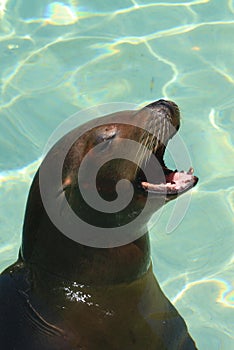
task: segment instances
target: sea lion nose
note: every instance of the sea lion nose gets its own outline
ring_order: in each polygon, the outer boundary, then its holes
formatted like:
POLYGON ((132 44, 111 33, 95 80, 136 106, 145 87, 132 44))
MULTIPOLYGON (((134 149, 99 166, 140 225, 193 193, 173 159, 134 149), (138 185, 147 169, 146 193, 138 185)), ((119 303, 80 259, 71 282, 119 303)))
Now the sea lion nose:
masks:
POLYGON ((180 125, 180 112, 179 108, 175 102, 168 100, 161 99, 159 100, 154 102, 150 104, 145 107, 156 113, 154 115, 158 117, 160 116, 161 118, 162 123, 166 118, 167 120, 171 125, 174 129, 175 132, 172 133, 172 136, 179 129, 180 125))

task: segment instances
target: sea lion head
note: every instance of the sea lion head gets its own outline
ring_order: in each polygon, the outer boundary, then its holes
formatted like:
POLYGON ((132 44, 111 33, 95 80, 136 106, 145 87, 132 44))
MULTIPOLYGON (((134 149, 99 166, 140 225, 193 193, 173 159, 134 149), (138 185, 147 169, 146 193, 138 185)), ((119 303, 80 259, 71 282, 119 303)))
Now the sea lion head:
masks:
MULTIPOLYGON (((164 161, 164 154, 168 142, 178 130, 180 125, 180 114, 178 106, 172 101, 160 100, 150 104, 139 111, 124 111, 112 114, 87 123, 64 136, 51 150, 47 155, 34 179, 29 196, 25 218, 22 249, 22 255, 25 260, 33 264, 48 265, 52 271, 63 271, 69 275, 64 267, 69 261, 73 268, 73 272, 83 276, 88 275, 88 265, 92 259, 96 264, 101 262, 103 275, 103 268, 111 251, 117 260, 112 259, 113 271, 112 278, 118 281, 117 275, 123 262, 126 271, 120 274, 135 277, 147 269, 149 265, 149 246, 146 225, 152 214, 166 203, 193 187, 198 182, 191 169, 187 172, 174 171, 167 168, 164 161), (48 249, 52 251, 54 256, 48 259, 48 249), (133 256, 127 269, 126 259, 133 256), (116 229, 113 237, 110 232, 119 227, 120 236, 116 229), (79 218, 78 224, 72 221, 74 216, 79 218), (65 233, 69 226, 73 236, 65 233), (103 233, 100 245, 100 237, 96 232, 103 233), (43 253, 45 243, 47 253, 43 253), (91 206, 87 199, 93 201, 91 206), (53 215, 54 211, 56 216, 55 221, 53 215)), ((122 275, 119 280, 126 280, 122 275)))
POLYGON ((74 211, 84 220, 89 221, 92 217, 92 224, 103 227, 113 227, 125 225, 139 215, 148 198, 152 203, 141 219, 142 226, 149 220, 149 216, 163 205, 193 187, 198 180, 192 173, 192 169, 187 172, 174 171, 167 168, 164 161, 164 155, 168 141, 178 131, 180 124, 180 114, 178 106, 172 101, 159 100, 136 112, 121 112, 103 118, 102 124, 88 129, 73 144, 65 158, 63 168, 63 190, 69 203, 74 211), (110 213, 105 210, 101 211, 99 201, 100 197, 107 202, 106 209, 121 196, 124 203, 124 198, 132 198, 129 205, 120 210, 110 213), (82 196, 81 191, 86 194, 86 198, 92 199, 98 191, 96 206, 96 210, 86 203, 82 196), (82 170, 80 171, 81 163, 86 157, 82 170), (80 170, 79 178, 76 177, 80 170), (93 172, 97 175, 94 179, 93 172))

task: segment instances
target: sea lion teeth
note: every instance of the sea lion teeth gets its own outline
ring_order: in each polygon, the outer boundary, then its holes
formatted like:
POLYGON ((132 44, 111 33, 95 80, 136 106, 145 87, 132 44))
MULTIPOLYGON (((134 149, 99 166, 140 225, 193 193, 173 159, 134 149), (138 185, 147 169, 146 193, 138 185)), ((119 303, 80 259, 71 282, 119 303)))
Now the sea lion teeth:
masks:
POLYGON ((193 175, 194 171, 195 170, 191 167, 190 167, 187 173, 187 174, 192 175, 193 175))
POLYGON ((141 182, 142 187, 146 190, 150 192, 157 193, 161 193, 166 191, 168 195, 183 192, 188 190, 193 187, 196 182, 197 182, 197 178, 192 176, 192 175, 191 171, 190 173, 182 171, 178 172, 172 172, 168 175, 165 176, 167 182, 164 184, 154 184, 146 182, 141 182), (168 177, 168 182, 167 180, 168 177))

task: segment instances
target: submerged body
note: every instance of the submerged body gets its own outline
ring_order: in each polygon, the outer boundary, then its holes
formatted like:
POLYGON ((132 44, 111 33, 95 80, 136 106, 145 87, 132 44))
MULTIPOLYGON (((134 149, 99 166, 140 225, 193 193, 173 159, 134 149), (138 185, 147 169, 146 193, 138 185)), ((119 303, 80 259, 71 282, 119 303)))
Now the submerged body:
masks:
MULTIPOLYGON (((140 232, 136 239, 124 245, 105 248, 84 245, 65 236, 51 220, 44 207, 39 188, 39 173, 35 176, 30 192, 26 211, 22 245, 18 261, 3 272, 0 277, 0 344, 7 350, 112 350, 116 349, 179 350, 195 350, 196 346, 189 334, 185 322, 161 290, 152 271, 149 240, 146 224, 152 214, 164 204, 194 186, 197 181, 191 170, 187 173, 174 172, 166 168, 163 157, 167 142, 179 128, 179 108, 172 102, 160 100, 148 106, 150 113, 145 113, 145 109, 137 112, 127 111, 104 117, 102 126, 95 127, 94 122, 90 122, 91 127, 89 132, 85 132, 72 146, 64 162, 62 179, 64 196, 75 213, 87 221, 90 216, 95 224, 108 228, 126 224, 130 219, 138 216, 149 196, 150 203, 143 219, 141 228, 138 223, 133 229, 140 232), (97 186, 103 198, 109 201, 116 197, 115 186, 121 178, 127 178, 134 187, 134 197, 127 210, 116 214, 103 215, 85 204, 77 187, 76 178, 77 170, 85 154, 96 144, 104 144, 103 152, 98 155, 93 152, 88 159, 93 165, 98 156, 105 157, 121 147, 122 139, 128 137, 146 145, 161 164, 165 178, 165 183, 149 183, 140 170, 133 164, 118 160, 102 167, 97 180, 97 186), (145 137, 144 127, 150 118, 156 118, 165 114, 176 129, 161 140, 151 137, 145 137), (128 123, 133 118, 139 118, 141 123, 139 128, 120 123, 123 117, 128 123), (162 192, 165 196, 165 201, 161 201, 162 192)), ((62 148, 59 142, 48 155, 49 163, 53 163, 55 156, 62 148)), ((80 186, 86 187, 92 194, 93 189, 89 182, 88 173, 86 178, 81 180, 80 186)), ((62 192, 57 183, 52 183, 59 193, 62 192)), ((150 168, 150 159, 146 163, 150 168)), ((157 179, 157 174, 151 178, 157 179)))
POLYGON ((41 278, 45 285, 38 288, 34 280, 29 277, 31 273, 25 267, 21 266, 12 273, 7 272, 2 275, 0 286, 0 296, 4 303, 0 308, 1 312, 0 316, 1 334, 0 339, 4 349, 31 350, 70 350, 74 349, 91 350, 113 349, 160 350, 196 350, 195 344, 188 333, 185 322, 162 292, 154 276, 151 268, 140 278, 132 282, 105 286, 89 286, 63 280, 42 272, 41 278))

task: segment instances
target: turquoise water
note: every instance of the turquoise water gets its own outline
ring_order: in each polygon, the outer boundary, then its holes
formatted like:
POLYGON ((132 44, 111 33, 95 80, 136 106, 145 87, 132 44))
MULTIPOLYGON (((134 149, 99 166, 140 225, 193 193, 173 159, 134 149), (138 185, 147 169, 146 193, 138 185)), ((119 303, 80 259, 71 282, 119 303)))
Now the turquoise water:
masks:
POLYGON ((96 104, 115 102, 130 102, 140 106, 162 97, 174 100, 181 107, 182 123, 180 134, 188 148, 196 174, 200 179, 198 186, 193 190, 190 205, 182 221, 172 233, 167 233, 167 224, 173 209, 173 203, 164 210, 159 220, 152 222, 151 234, 154 268, 161 286, 183 316, 200 350, 229 350, 234 348, 233 329, 234 318, 233 263, 234 229, 233 221, 234 203, 233 167, 234 149, 234 86, 234 4, 233 0, 167 1, 126 0, 106 1, 101 0, 52 2, 43 0, 36 2, 29 0, 0 0, 0 161, 0 221, 1 225, 0 248, 0 266, 1 270, 15 260, 20 243, 24 209, 30 182, 39 164, 44 145, 55 128, 73 113, 96 104))

